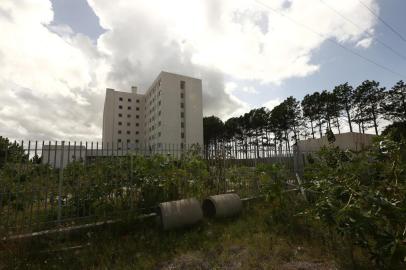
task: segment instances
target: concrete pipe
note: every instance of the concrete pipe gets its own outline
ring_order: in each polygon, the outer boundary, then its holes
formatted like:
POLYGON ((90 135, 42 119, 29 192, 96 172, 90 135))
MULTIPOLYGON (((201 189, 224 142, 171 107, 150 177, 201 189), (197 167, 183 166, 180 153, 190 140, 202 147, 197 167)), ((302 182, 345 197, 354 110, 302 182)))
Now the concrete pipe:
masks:
POLYGON ((204 200, 202 208, 205 216, 210 217, 222 218, 229 217, 236 215, 240 213, 242 209, 242 202, 239 196, 233 192, 229 194, 223 194, 211 196, 204 200))
POLYGON ((160 203, 157 210, 160 224, 164 230, 184 227, 192 225, 198 222, 203 219, 203 215, 200 203, 197 199, 193 198, 188 198, 190 199, 185 199, 174 201, 160 203))

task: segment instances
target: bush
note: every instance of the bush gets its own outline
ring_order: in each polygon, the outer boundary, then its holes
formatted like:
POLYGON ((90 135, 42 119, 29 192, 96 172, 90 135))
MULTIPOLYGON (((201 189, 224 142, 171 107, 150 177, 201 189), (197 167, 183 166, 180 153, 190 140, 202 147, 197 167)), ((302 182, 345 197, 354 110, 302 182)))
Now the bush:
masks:
POLYGON ((341 150, 332 146, 323 148, 318 154, 314 162, 306 168, 305 175, 307 182, 307 188, 313 190, 312 202, 305 213, 309 216, 320 220, 349 240, 352 244, 360 247, 368 251, 377 266, 382 269, 404 269, 406 263, 406 148, 404 143, 399 143, 384 137, 378 140, 374 146, 368 152, 356 153, 341 150))

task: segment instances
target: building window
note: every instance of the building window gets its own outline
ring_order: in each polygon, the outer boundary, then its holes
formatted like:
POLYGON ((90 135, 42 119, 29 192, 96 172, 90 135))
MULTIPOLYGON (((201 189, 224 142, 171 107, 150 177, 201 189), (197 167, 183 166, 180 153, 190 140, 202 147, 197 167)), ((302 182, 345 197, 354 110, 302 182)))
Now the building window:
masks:
POLYGON ((138 99, 137 98, 136 103, 139 103, 141 101, 138 99))
POLYGON ((139 133, 139 131, 136 131, 136 135, 140 134, 139 133))
POLYGON ((127 126, 130 126, 130 122, 127 122, 127 126))
POLYGON ((139 123, 136 123, 137 128, 139 125, 139 123))
POLYGON ((139 115, 136 115, 136 119, 139 119, 139 115))
POLYGON ((161 115, 161 111, 159 111, 158 113, 159 117, 161 115))
POLYGON ((185 136, 185 135, 182 131, 181 136, 182 140, 185 136))
POLYGON ((139 111, 139 107, 136 107, 136 111, 139 111))
POLYGON ((158 103, 159 107, 161 104, 161 100, 159 100, 158 103))
POLYGON ((131 106, 128 106, 128 110, 131 110, 131 106))
POLYGON ((120 117, 122 117, 122 114, 120 113, 117 115, 120 117))
POLYGON ((122 124, 122 122, 118 122, 118 125, 121 126, 122 124))
POLYGON ((118 139, 118 143, 121 143, 121 139, 118 139))
POLYGON ((118 130, 118 134, 121 134, 121 130, 118 130))
POLYGON ((184 126, 184 122, 181 122, 181 128, 184 128, 185 124, 184 126))
POLYGON ((125 132, 128 134, 130 134, 130 131, 125 132))
POLYGON ((161 132, 158 132, 158 137, 161 137, 161 132))
POLYGON ((184 96, 184 93, 181 93, 181 97, 183 100, 184 96))
POLYGON ((130 143, 130 139, 127 139, 127 143, 130 143))
POLYGON ((159 121, 158 124, 158 126, 161 126, 161 121, 159 121))
POLYGON ((126 116, 129 118, 131 118, 131 115, 129 114, 126 116))
POLYGON ((128 98, 128 102, 131 102, 132 101, 131 98, 128 98))
POLYGON ((182 109, 183 107, 184 109, 184 103, 183 102, 180 104, 182 109))
POLYGON ((122 105, 119 105, 119 109, 122 109, 123 108, 122 105))
POLYGON ((184 112, 181 112, 181 118, 184 118, 184 112))
POLYGON ((180 81, 180 89, 185 89, 185 81, 180 81))
POLYGON ((137 139, 134 141, 137 143, 140 141, 137 139))
POLYGON ((121 97, 119 97, 119 101, 123 101, 123 98, 121 97))

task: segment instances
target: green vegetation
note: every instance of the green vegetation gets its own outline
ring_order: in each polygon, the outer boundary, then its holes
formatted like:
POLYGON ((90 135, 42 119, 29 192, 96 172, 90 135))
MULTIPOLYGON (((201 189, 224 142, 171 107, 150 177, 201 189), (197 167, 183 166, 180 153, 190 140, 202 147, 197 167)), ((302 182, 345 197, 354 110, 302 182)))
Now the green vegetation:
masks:
POLYGON ((337 232, 351 248, 356 245, 369 253, 370 257, 380 269, 405 269, 406 265, 406 146, 404 142, 398 143, 387 138, 381 138, 369 151, 358 153, 343 151, 333 147, 323 148, 306 169, 307 188, 310 202, 307 210, 303 212, 305 216, 316 218, 326 225, 329 230, 337 232))
MULTIPOLYGON (((115 224, 74 232, 57 234, 16 241, 2 241, 0 248, 0 267, 40 269, 46 268, 129 269, 325 269, 336 267, 340 269, 406 269, 406 144, 404 140, 404 124, 397 123, 390 126, 371 148, 362 152, 343 151, 331 145, 308 157, 303 182, 292 184, 292 174, 282 166, 274 164, 258 164, 252 167, 238 166, 225 162, 224 156, 219 155, 209 162, 192 151, 178 159, 159 155, 148 157, 132 155, 110 158, 101 158, 86 163, 74 162, 62 171, 56 170, 19 155, 20 163, 5 162, 0 171, 3 189, 11 196, 3 197, 1 216, 12 217, 6 222, 26 222, 32 212, 40 224, 56 219, 58 214, 56 210, 58 184, 62 175, 62 218, 75 218, 64 225, 73 225, 85 216, 101 220, 117 217, 123 221, 115 224), (241 217, 223 220, 206 220, 192 228, 166 232, 161 232, 152 219, 134 220, 142 213, 150 213, 159 202, 195 196, 201 200, 209 195, 233 190, 242 196, 264 195, 259 199, 246 203, 241 217), (29 191, 34 188, 41 191, 34 196, 29 191), (53 207, 43 208, 44 204, 53 204, 53 207)), ((330 142, 334 141, 334 134, 328 129, 327 136, 330 142)), ((0 225, 5 226, 6 219, 0 219, 0 225)))

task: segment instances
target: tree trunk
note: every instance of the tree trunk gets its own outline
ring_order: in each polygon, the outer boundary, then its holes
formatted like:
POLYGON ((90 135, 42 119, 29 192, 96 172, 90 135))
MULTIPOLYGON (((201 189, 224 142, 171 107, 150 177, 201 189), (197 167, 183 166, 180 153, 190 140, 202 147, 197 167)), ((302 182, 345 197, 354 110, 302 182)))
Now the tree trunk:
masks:
POLYGON ((338 118, 336 118, 336 122, 338 130, 338 133, 341 134, 340 130, 340 126, 338 118))
POLYGON ((289 132, 285 131, 286 145, 286 152, 289 152, 290 148, 290 144, 289 140, 288 133, 289 132))
POLYGON ((311 119, 311 125, 312 135, 313 139, 315 139, 314 130, 313 123, 311 119))
POLYGON ((350 132, 353 132, 351 120, 350 115, 349 109, 346 109, 347 116, 348 122, 350 128, 350 132))
POLYGON ((320 138, 322 138, 322 126, 320 118, 318 122, 319 122, 319 130, 320 138))
POLYGON ((259 139, 258 136, 259 138, 258 131, 258 130, 256 130, 256 154, 258 159, 259 157, 259 139))
POLYGON ((376 110, 372 109, 372 113, 374 126, 376 135, 378 135, 378 128, 376 116, 375 111, 376 110))
POLYGON ((277 139, 275 133, 274 136, 274 142, 275 152, 275 156, 277 156, 277 139))

